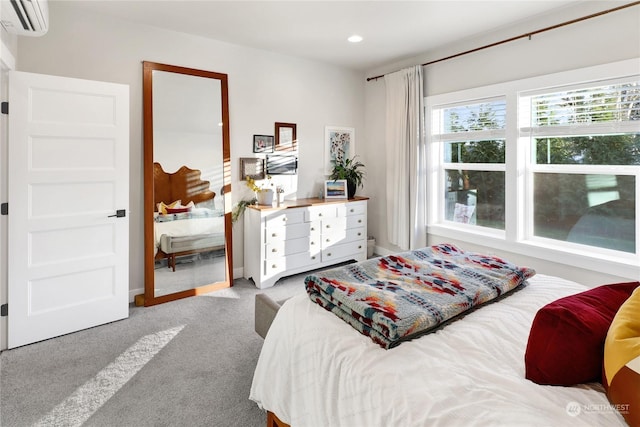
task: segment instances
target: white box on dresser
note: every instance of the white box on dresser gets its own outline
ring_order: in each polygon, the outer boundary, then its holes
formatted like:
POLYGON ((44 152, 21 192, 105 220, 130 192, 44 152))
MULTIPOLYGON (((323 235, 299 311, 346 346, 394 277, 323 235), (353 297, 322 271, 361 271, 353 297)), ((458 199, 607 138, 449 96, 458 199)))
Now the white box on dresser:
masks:
POLYGON ((266 288, 274 285, 277 280, 283 277, 351 260, 361 261, 367 258, 367 197, 357 197, 349 200, 300 199, 287 202, 280 207, 260 206, 249 206, 244 213, 244 277, 252 279, 258 288, 266 288))

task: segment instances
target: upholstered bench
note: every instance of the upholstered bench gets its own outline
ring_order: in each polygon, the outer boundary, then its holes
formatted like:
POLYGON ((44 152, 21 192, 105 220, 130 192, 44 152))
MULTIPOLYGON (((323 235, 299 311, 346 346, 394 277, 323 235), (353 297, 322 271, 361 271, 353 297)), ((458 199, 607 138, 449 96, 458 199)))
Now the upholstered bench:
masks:
POLYGON ((265 338, 268 330, 282 304, 286 301, 286 299, 278 301, 274 300, 265 294, 262 293, 255 296, 255 331, 263 338, 265 338))

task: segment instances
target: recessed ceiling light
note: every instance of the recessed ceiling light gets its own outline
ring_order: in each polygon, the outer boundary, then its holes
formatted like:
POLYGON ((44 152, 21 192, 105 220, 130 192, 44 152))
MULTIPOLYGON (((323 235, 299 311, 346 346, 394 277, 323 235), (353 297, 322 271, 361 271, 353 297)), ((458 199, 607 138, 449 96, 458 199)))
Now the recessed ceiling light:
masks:
POLYGON ((348 38, 349 43, 350 42, 355 43, 361 42, 363 39, 364 38, 359 35, 353 35, 348 38))

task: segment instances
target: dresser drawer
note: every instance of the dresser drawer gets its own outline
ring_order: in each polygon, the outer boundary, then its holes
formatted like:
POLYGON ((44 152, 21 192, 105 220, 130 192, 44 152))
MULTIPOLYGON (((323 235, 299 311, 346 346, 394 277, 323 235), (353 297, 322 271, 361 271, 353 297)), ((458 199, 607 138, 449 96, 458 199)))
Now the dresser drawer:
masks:
POLYGON ((365 259, 366 256, 363 257, 366 251, 366 242, 355 241, 347 243, 334 245, 326 249, 322 249, 322 262, 329 261, 336 259, 346 258, 365 259))
POLYGON ((346 217, 346 228, 348 229, 353 228, 364 227, 366 224, 366 216, 363 214, 359 214, 355 215, 351 215, 346 217))
POLYGON ((338 216, 362 215, 366 214, 366 206, 367 206, 365 202, 348 202, 338 208, 338 216))
POLYGON ((271 228, 278 225, 289 225, 301 223, 305 222, 304 210, 300 209, 285 209, 271 212, 264 217, 266 226, 266 228, 271 228))
POLYGON ((338 213, 338 206, 334 205, 328 205, 324 206, 312 206, 307 208, 305 212, 305 221, 309 222, 321 220, 329 218, 335 218, 338 213))
POLYGON ((271 223, 265 228, 265 232, 264 243, 270 243, 279 241, 295 239, 308 236, 319 233, 319 223, 302 223, 283 225, 285 224, 276 222, 275 224, 271 223))
POLYGON ((308 252, 311 246, 310 237, 306 236, 301 238, 275 242, 271 243, 265 245, 265 259, 272 259, 303 252, 308 252))
POLYGON ((366 216, 362 214, 348 216, 322 220, 322 233, 334 232, 337 230, 347 230, 345 229, 364 227, 366 224, 366 216))
POLYGON ((292 270, 303 267, 310 267, 311 270, 315 264, 319 264, 321 261, 321 255, 318 253, 305 252, 280 258, 265 260, 264 263, 264 274, 267 276, 271 276, 275 274, 283 273, 288 270, 292 270))
POLYGON ((343 230, 340 232, 322 235, 322 248, 323 250, 335 245, 356 241, 364 242, 365 236, 365 231, 364 227, 343 230))
POLYGON ((347 219, 344 217, 337 217, 339 218, 325 219, 321 221, 321 230, 322 235, 343 232, 347 227, 347 219))

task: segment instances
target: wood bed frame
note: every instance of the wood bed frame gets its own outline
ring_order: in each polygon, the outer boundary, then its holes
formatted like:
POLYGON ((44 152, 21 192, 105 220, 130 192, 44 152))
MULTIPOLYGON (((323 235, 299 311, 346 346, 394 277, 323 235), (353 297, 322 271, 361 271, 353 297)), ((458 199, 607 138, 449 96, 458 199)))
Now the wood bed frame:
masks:
MULTIPOLYGON (((181 204, 186 205, 192 202, 195 204, 204 202, 215 198, 216 193, 210 190, 210 181, 201 180, 201 171, 192 169, 186 166, 181 166, 175 173, 168 173, 164 171, 160 163, 154 161, 154 209, 157 207, 158 203, 163 202, 168 205, 177 200, 181 200, 181 204)), ((172 253, 166 253, 159 249, 158 250, 155 257, 156 260, 167 259, 167 266, 175 272, 175 260, 177 256, 187 255, 209 250, 211 248, 204 248, 172 253)))
POLYGON ((290 427, 290 426, 279 419, 273 412, 269 411, 267 411, 267 424, 266 422, 267 427, 290 427))
POLYGON ((201 179, 201 171, 188 168, 187 166, 183 166, 174 173, 169 173, 165 172, 160 164, 156 162, 154 164, 154 207, 161 202, 168 204, 181 199, 183 206, 192 201, 196 204, 213 199, 216 194, 209 189, 211 183, 201 179))

